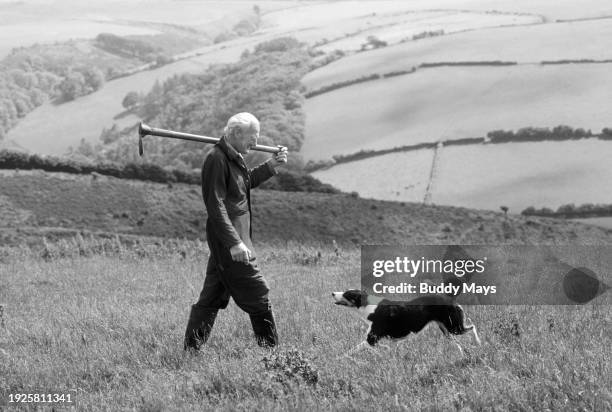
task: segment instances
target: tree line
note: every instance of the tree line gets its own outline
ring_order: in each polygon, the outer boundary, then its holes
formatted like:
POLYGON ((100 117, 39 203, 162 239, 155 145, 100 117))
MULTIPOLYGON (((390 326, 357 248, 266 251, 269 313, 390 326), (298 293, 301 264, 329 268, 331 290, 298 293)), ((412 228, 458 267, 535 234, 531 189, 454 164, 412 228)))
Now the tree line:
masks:
MULTIPOLYGON (((117 178, 147 181, 162 183, 182 183, 200 185, 201 180, 200 170, 190 171, 162 167, 158 164, 141 162, 120 164, 111 162, 85 162, 50 156, 42 156, 20 152, 0 150, 0 169, 27 170, 42 170, 50 172, 61 172, 73 174, 98 174, 117 178)), ((309 175, 293 171, 281 170, 275 179, 266 181, 261 187, 270 190, 311 192, 340 193, 330 185, 323 183, 309 175)))
POLYGON ((584 204, 577 206, 573 204, 568 204, 560 206, 556 211, 546 207, 539 209, 537 209, 531 206, 523 210, 520 214, 527 216, 558 217, 556 218, 576 218, 599 217, 603 217, 612 216, 612 204, 592 204, 584 204))
MULTIPOLYGON (((160 128, 219 137, 229 116, 241 111, 249 111, 255 114, 262 123, 261 144, 286 146, 294 153, 300 151, 304 138, 303 87, 300 80, 308 70, 312 59, 311 50, 294 38, 278 38, 255 46, 253 50, 246 50, 236 63, 212 65, 204 73, 175 75, 162 83, 156 83, 149 92, 143 95, 130 91, 124 100, 124 104, 147 123, 160 128)), ((200 167, 205 156, 212 146, 191 142, 162 138, 148 137, 144 140, 146 157, 151 162, 165 166, 188 170, 200 167)), ((136 125, 121 130, 116 127, 102 131, 102 141, 94 145, 83 143, 77 148, 77 152, 98 161, 110 160, 118 163, 138 161, 135 148, 137 132, 136 125)), ((264 155, 260 153, 252 153, 247 160, 252 163, 260 161, 264 155)), ((299 155, 291 154, 293 169, 300 169, 299 155)))
POLYGON ((392 153, 425 149, 433 149, 439 144, 446 146, 450 146, 480 144, 496 144, 516 142, 557 141, 573 140, 585 138, 597 137, 603 140, 612 140, 612 128, 604 128, 599 135, 594 135, 590 129, 574 128, 564 125, 560 125, 552 128, 525 127, 516 131, 508 130, 496 130, 487 133, 486 137, 474 137, 444 140, 437 142, 428 142, 379 150, 362 150, 351 154, 335 155, 330 159, 315 161, 310 161, 305 165, 304 169, 310 172, 330 167, 336 164, 350 162, 392 153))

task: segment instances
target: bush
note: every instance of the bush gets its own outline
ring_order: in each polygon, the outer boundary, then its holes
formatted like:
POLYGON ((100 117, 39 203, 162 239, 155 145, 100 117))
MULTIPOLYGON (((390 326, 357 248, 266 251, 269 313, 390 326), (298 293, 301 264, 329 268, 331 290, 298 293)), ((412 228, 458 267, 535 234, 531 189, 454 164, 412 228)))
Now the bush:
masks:
POLYGON ((138 92, 134 91, 131 91, 127 93, 122 102, 122 106, 126 109, 128 110, 132 110, 139 102, 140 98, 138 92))

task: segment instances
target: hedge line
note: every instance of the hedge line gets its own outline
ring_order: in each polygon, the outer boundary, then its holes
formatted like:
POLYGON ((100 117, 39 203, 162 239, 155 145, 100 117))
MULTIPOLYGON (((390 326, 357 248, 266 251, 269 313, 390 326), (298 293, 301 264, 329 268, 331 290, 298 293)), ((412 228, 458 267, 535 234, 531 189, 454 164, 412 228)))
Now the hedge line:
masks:
MULTIPOLYGON (((165 169, 155 164, 145 163, 128 163, 124 165, 108 162, 94 164, 48 156, 42 157, 38 155, 4 150, 0 150, 0 169, 13 169, 30 170, 37 169, 52 172, 62 172, 76 174, 88 174, 97 173, 101 175, 110 176, 122 179, 129 179, 155 182, 160 183, 172 183, 201 184, 201 175, 199 171, 187 172, 176 169, 165 169)), ((296 172, 283 170, 274 178, 263 184, 262 188, 275 190, 334 193, 340 193, 340 191, 329 185, 323 183, 309 175, 296 172)))
POLYGON ((561 125, 553 128, 540 128, 528 127, 520 129, 516 131, 495 130, 487 133, 487 139, 480 137, 476 137, 455 139, 438 142, 423 143, 379 150, 363 150, 352 154, 332 156, 332 160, 311 161, 307 163, 304 169, 309 172, 311 172, 333 166, 337 164, 360 160, 371 157, 400 152, 434 148, 440 143, 444 146, 453 146, 489 143, 494 144, 513 142, 560 141, 569 140, 573 140, 596 137, 602 140, 612 140, 612 128, 604 128, 600 135, 595 135, 589 130, 561 125))
POLYGON ((567 204, 562 206, 561 206, 555 211, 549 208, 536 209, 533 207, 529 207, 523 210, 520 214, 527 216, 536 216, 564 218, 575 218, 598 217, 603 217, 612 216, 612 204, 600 204, 596 205, 592 204, 584 204, 576 207, 574 204, 567 204))

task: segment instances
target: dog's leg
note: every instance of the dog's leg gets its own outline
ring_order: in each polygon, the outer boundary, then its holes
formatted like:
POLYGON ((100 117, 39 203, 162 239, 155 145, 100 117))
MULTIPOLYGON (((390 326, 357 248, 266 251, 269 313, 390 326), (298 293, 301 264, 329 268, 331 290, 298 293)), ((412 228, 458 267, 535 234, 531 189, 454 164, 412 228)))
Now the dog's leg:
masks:
POLYGON ((456 339, 454 335, 451 335, 445 325, 439 322, 437 322, 440 329, 444 335, 448 340, 453 342, 457 347, 458 348, 461 355, 464 356, 464 350, 456 339))
POLYGON ((476 326, 472 325, 472 329, 473 337, 477 345, 481 345, 481 341, 477 332, 476 326))

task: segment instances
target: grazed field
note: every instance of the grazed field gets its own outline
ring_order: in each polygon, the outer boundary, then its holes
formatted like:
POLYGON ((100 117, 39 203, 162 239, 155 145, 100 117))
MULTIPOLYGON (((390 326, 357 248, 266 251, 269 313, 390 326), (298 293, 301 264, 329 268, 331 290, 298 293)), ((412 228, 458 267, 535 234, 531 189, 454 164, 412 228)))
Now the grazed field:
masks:
POLYGON ((43 261, 26 254, 8 257, 0 268, 0 300, 4 307, 3 323, 0 329, 0 396, 5 400, 8 392, 75 391, 78 410, 185 410, 204 409, 231 410, 470 410, 612 410, 610 348, 612 312, 608 306, 576 307, 469 307, 465 309, 479 328, 484 345, 475 348, 467 338, 463 342, 470 355, 462 357, 454 346, 444 341, 434 327, 411 339, 396 352, 363 353, 351 359, 337 357, 362 340, 365 326, 350 311, 332 304, 329 292, 359 285, 357 250, 342 250, 339 256, 319 247, 288 244, 260 249, 283 344, 271 354, 255 347, 247 317, 233 305, 219 316, 208 346, 200 357, 186 356, 180 348, 189 306, 201 287, 206 252, 197 246, 182 245, 176 250, 155 250, 142 259, 127 250, 112 256, 77 257, 43 261), (322 249, 322 258, 312 260, 322 249))
MULTIPOLYGON (((0 59, 13 48, 27 46, 37 43, 42 44, 78 38, 95 38, 100 32, 113 33, 118 35, 141 34, 151 34, 157 32, 149 26, 156 24, 169 24, 198 29, 205 33, 209 33, 213 37, 229 23, 252 10, 253 5, 239 1, 207 1, 205 7, 199 2, 187 1, 151 0, 144 5, 138 2, 127 2, 119 0, 104 1, 96 0, 85 2, 66 0, 59 2, 50 2, 42 0, 26 0, 17 2, 6 1, 0 3, 0 59), (227 21, 224 25, 222 19, 227 21)), ((263 11, 281 7, 292 2, 263 1, 258 3, 263 11)))
POLYGON ((601 218, 593 218, 575 219, 573 220, 583 223, 597 226, 605 228, 612 230, 612 217, 603 217, 601 218))
POLYGON ((428 184, 434 152, 433 150, 416 150, 418 151, 402 152, 379 156, 353 162, 342 163, 327 169, 319 170, 311 174, 318 179, 346 192, 356 192, 363 197, 399 201, 422 202, 428 184))
POLYGON ((565 65, 549 66, 529 65, 502 67, 449 67, 418 70, 413 74, 368 82, 344 88, 308 99, 306 103, 306 137, 302 151, 304 159, 322 159, 337 154, 353 153, 361 150, 389 148, 416 143, 468 137, 484 136, 487 132, 497 129, 516 129, 527 126, 548 127, 565 124, 598 132, 611 122, 605 103, 607 94, 603 85, 612 82, 611 64, 588 65, 565 65))
POLYGON ((577 59, 612 59, 612 53, 606 39, 612 37, 612 19, 566 23, 543 24, 519 27, 503 27, 458 33, 448 36, 440 36, 394 45, 364 53, 355 54, 339 60, 309 73, 304 77, 303 82, 309 89, 314 90, 326 85, 357 78, 369 74, 380 74, 409 69, 422 63, 430 62, 477 61, 513 61, 521 63, 530 63, 548 60, 577 59))
POLYGON ((497 209, 502 205, 508 206, 515 214, 529 206, 556 208, 565 204, 610 203, 610 194, 605 182, 612 180, 612 170, 607 159, 612 155, 612 142, 589 139, 583 141, 523 143, 496 145, 485 145, 445 148, 440 153, 438 175, 435 181, 432 199, 434 203, 459 205, 472 208, 497 209))
MULTIPOLYGON (((446 147, 439 152, 431 201, 436 204, 461 206, 470 208, 497 210, 503 205, 509 207, 512 213, 519 213, 528 206, 556 208, 568 203, 610 203, 609 191, 604 182, 612 180, 612 172, 607 164, 612 152, 612 143, 595 139, 560 142, 542 142, 457 146, 446 147)), ((338 165, 312 174, 320 180, 333 185, 345 191, 357 191, 362 197, 402 201, 423 201, 431 167, 433 150, 419 150, 411 152, 396 153, 338 165)), ((596 220, 587 219, 591 224, 596 220)))
POLYGON ((336 49, 352 51, 359 51, 366 42, 368 36, 375 36, 379 39, 390 44, 396 44, 400 42, 412 40, 412 36, 428 32, 443 31, 445 35, 468 30, 476 30, 507 25, 523 25, 541 23, 540 16, 526 15, 482 13, 462 10, 443 10, 441 11, 432 11, 414 12, 394 15, 387 24, 382 17, 374 16, 371 23, 372 28, 363 31, 357 35, 342 38, 323 45, 317 48, 329 52, 336 49))

